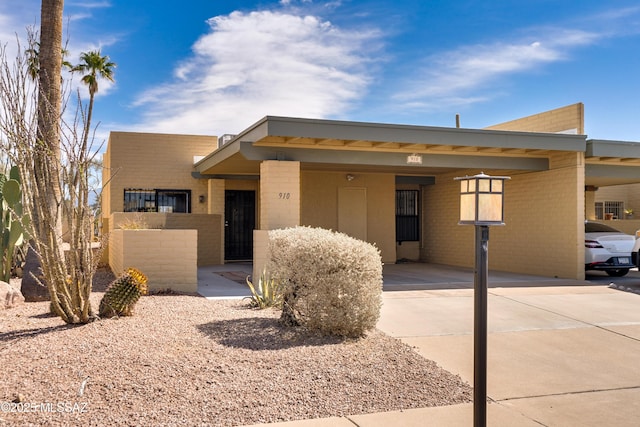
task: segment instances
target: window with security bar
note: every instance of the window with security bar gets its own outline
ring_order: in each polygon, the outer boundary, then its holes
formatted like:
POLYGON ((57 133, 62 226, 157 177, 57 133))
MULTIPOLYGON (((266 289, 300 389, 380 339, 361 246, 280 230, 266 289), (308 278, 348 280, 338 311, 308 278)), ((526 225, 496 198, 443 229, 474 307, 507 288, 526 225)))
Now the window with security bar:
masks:
POLYGON ((396 242, 411 241, 419 241, 419 190, 396 190, 396 242))
POLYGON ((624 202, 620 201, 606 201, 602 202, 595 202, 595 209, 596 219, 602 220, 605 219, 620 219, 624 218, 624 202))
POLYGON ((124 189, 124 212, 153 212, 176 213, 191 213, 191 190, 170 190, 148 189, 124 189))

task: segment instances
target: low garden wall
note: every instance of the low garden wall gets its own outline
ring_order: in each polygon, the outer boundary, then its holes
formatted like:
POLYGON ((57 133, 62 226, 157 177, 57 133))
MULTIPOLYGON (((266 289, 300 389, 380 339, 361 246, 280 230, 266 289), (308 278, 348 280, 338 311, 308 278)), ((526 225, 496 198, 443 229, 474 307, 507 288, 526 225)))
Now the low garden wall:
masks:
POLYGON ((124 213, 118 212, 112 214, 108 228, 105 232, 109 232, 113 230, 132 228, 121 225, 140 221, 146 225, 140 228, 151 229, 176 230, 198 230, 198 267, 224 264, 223 242, 224 238, 222 220, 222 216, 217 214, 195 214, 173 213, 124 213))
POLYGON ((116 276, 129 267, 137 268, 148 277, 149 290, 154 291, 170 289, 175 291, 192 293, 197 291, 198 231, 193 230, 142 229, 136 230, 115 229, 109 235, 109 265, 116 276))

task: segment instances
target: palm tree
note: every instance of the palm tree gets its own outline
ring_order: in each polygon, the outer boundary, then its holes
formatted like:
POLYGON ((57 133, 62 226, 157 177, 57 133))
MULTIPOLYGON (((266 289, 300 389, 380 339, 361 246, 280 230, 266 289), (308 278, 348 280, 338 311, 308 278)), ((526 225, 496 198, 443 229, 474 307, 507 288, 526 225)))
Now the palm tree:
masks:
MULTIPOLYGON (((40 66, 39 62, 39 58, 40 42, 34 41, 29 49, 26 50, 27 60, 28 73, 32 80, 36 81, 38 77, 40 66)), ((65 59, 69 53, 67 49, 63 48, 61 52, 62 67, 67 69, 71 71, 73 67, 71 63, 65 59)))
POLYGON ((98 77, 114 82, 114 69, 117 65, 113 62, 111 62, 108 56, 102 56, 100 50, 93 50, 95 51, 83 52, 80 57, 81 63, 71 68, 72 72, 86 72, 81 81, 87 85, 89 89, 89 93, 90 97, 83 138, 83 148, 86 148, 89 134, 94 100, 94 96, 98 91, 98 77))
POLYGON ((61 149, 60 145, 61 129, 60 120, 62 108, 61 72, 62 64, 62 40, 64 0, 41 0, 41 11, 40 42, 32 44, 29 54, 29 72, 32 77, 37 74, 38 89, 37 96, 37 132, 33 147, 32 163, 20 166, 24 168, 32 168, 36 186, 33 195, 31 218, 35 234, 33 237, 36 243, 46 241, 50 248, 49 252, 41 252, 37 257, 31 249, 27 257, 22 284, 23 295, 37 295, 38 283, 41 269, 49 291, 52 310, 69 316, 63 317, 67 323, 77 323, 78 316, 61 308, 61 301, 58 291, 60 284, 54 280, 56 267, 55 258, 64 258, 62 247, 62 217, 58 207, 62 198, 60 170, 61 149))

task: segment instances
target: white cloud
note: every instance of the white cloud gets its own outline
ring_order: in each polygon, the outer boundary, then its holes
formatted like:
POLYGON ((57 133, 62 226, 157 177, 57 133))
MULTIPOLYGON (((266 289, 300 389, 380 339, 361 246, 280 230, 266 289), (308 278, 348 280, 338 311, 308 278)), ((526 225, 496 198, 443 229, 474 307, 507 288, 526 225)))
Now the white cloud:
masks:
POLYGON ((393 98, 405 104, 405 108, 412 109, 421 107, 427 110, 445 107, 467 105, 487 100, 489 96, 478 94, 492 87, 500 79, 513 74, 531 71, 547 64, 567 59, 572 49, 592 43, 600 37, 596 34, 583 31, 555 31, 547 28, 541 36, 525 41, 519 41, 510 43, 498 42, 491 44, 464 46, 454 51, 428 58, 420 69, 418 74, 408 79, 403 90, 399 91, 393 98))
POLYGON ((371 62, 367 53, 380 35, 374 32, 344 31, 319 18, 272 11, 260 11, 248 13, 237 12, 209 19, 210 32, 201 37, 193 46, 193 54, 174 70, 175 80, 163 86, 146 91, 137 99, 136 106, 144 106, 147 111, 144 126, 159 132, 222 133, 235 133, 266 115, 287 115, 319 118, 340 116, 366 91, 370 76, 366 66, 371 62))
POLYGON ((107 1, 67 1, 66 4, 68 6, 73 6, 81 8, 91 9, 106 8, 112 7, 111 2, 107 1))

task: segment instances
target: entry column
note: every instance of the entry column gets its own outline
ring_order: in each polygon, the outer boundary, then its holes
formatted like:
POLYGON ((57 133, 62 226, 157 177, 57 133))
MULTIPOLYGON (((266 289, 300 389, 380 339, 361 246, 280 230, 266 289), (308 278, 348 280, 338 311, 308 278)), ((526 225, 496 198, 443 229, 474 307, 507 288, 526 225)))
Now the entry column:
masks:
MULTIPOLYGON (((215 214, 220 216, 220 223, 218 239, 220 243, 219 245, 218 264, 224 264, 224 237, 225 229, 224 225, 225 219, 225 179, 210 179, 208 182, 208 205, 207 214, 215 214)), ((199 238, 204 238, 204 236, 199 236, 199 238)))
POLYGON ((260 171, 260 195, 259 204, 260 214, 259 229, 254 231, 254 242, 253 279, 256 284, 267 260, 268 231, 281 228, 294 227, 300 224, 300 162, 294 161, 284 161, 270 160, 261 162, 260 171))

